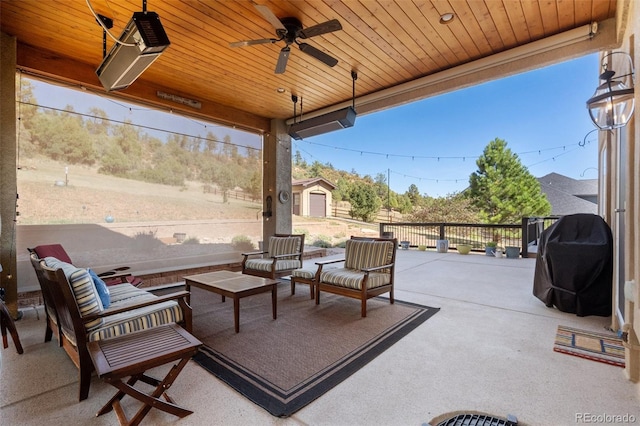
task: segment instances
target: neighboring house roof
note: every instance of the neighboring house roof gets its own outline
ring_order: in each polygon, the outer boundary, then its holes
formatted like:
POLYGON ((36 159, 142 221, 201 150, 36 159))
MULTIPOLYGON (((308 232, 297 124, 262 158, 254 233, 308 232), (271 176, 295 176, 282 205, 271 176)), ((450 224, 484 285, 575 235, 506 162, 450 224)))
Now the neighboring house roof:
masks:
POLYGON ((321 177, 304 179, 297 180, 293 180, 292 182, 292 186, 301 186, 305 187, 317 184, 318 183, 324 183, 326 187, 327 186, 331 188, 332 190, 336 188, 336 185, 335 185, 329 181, 321 177))
POLYGON ((598 186, 597 179, 592 179, 578 180, 556 173, 551 173, 537 179, 540 183, 542 192, 545 193, 552 207, 551 215, 566 215, 580 213, 598 214, 597 201, 597 196, 598 186))

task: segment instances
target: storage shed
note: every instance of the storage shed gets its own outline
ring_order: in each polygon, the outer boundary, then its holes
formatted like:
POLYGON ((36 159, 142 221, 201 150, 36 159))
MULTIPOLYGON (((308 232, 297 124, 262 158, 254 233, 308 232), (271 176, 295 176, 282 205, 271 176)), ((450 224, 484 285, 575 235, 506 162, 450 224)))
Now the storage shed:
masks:
POLYGON ((319 178, 292 180, 292 213, 295 215, 317 217, 330 217, 331 213, 332 195, 331 191, 337 187, 334 184, 323 178, 319 178))

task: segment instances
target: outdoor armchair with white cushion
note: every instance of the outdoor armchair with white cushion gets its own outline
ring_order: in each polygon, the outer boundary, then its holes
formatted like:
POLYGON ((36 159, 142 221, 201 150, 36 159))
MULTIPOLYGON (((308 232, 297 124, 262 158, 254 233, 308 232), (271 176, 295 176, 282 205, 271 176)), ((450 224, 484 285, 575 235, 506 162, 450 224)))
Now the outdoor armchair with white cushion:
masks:
POLYGON ((316 262, 318 266, 315 279, 316 283, 316 304, 320 304, 320 293, 324 291, 361 300, 361 316, 366 318, 367 299, 377 296, 384 293, 389 293, 390 304, 394 304, 394 287, 395 259, 397 244, 397 239, 372 238, 365 239, 353 237, 346 242, 344 259, 331 260, 316 262), (323 269, 325 265, 344 261, 344 266, 333 269, 323 269))
POLYGON ((259 251, 246 253, 242 253, 243 258, 242 265, 242 273, 266 278, 275 279, 291 273, 294 270, 302 267, 302 260, 304 248, 304 234, 276 234, 269 239, 268 251, 259 251))

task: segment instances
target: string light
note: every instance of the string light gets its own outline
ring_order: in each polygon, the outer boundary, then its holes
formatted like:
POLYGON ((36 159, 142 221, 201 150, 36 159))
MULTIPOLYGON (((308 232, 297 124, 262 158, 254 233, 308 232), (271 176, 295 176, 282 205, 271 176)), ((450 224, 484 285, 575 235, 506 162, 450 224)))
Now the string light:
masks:
MULTIPOLYGON (((419 159, 430 159, 438 161, 442 160, 460 160, 465 161, 467 157, 475 158, 476 156, 472 155, 456 156, 426 156, 403 154, 389 153, 370 151, 366 151, 325 144, 316 142, 308 141, 303 139, 297 142, 303 142, 310 145, 320 146, 345 151, 371 155, 384 156, 387 158, 411 158, 412 160, 419 159)), ((558 146, 549 148, 526 151, 515 153, 515 155, 522 156, 529 154, 538 153, 539 156, 544 152, 559 150, 566 150, 567 145, 558 146)))
MULTIPOLYGON (((556 161, 556 158, 570 153, 580 148, 584 148, 586 145, 594 141, 582 141, 573 148, 568 150, 566 145, 543 149, 528 151, 516 154, 517 155, 522 155, 538 153, 538 155, 542 155, 542 152, 557 150, 562 149, 563 152, 552 157, 530 164, 525 167, 529 168, 549 161, 556 161)), ((443 182, 452 182, 456 183, 468 181, 468 177, 461 177, 449 179, 431 178, 409 175, 389 169, 389 173, 393 173, 406 179, 412 179, 420 182, 424 181, 438 183, 443 182)), ((308 144, 317 145, 354 152, 358 152, 362 155, 366 151, 362 151, 315 143, 311 143, 303 140, 295 142, 297 143, 304 142, 308 144)), ((467 156, 457 157, 443 157, 435 156, 431 157, 413 156, 413 155, 409 157, 413 160, 416 158, 423 159, 435 159, 439 161, 440 158, 453 159, 461 159, 465 162, 467 156)), ((371 154, 386 155, 387 158, 392 157, 400 157, 407 158, 410 156, 388 153, 384 154, 378 153, 373 153, 371 154)), ((307 151, 305 152, 312 158, 317 158, 307 151)), ((295 149, 300 149, 299 144, 295 149)))

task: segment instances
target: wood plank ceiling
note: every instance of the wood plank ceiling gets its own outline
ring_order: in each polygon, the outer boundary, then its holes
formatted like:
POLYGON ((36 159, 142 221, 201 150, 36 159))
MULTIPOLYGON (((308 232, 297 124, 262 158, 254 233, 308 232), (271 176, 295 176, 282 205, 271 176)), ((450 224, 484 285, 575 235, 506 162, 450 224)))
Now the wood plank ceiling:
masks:
MULTIPOLYGON (((249 0, 147 0, 147 10, 157 12, 172 44, 132 86, 116 95, 157 103, 156 89, 203 102, 202 114, 222 122, 256 130, 267 130, 271 118, 287 119, 293 115, 292 93, 302 98, 304 111, 312 111, 350 100, 352 93, 351 70, 357 71, 356 97, 370 94, 578 27, 616 16, 616 0, 316 0, 305 1, 261 0, 278 18, 297 17, 305 28, 333 19, 341 21, 342 30, 302 40, 339 60, 332 69, 293 46, 285 74, 275 74, 274 69, 283 42, 232 48, 233 41, 276 37, 274 28, 249 0), (454 13, 454 19, 448 24, 440 24, 441 14, 454 13)), ((0 30, 18 39, 18 65, 28 71, 80 85, 87 88, 104 91, 93 72, 102 59, 102 31, 91 14, 86 0, 0 0, 0 30)), ((135 12, 142 10, 142 0, 89 0, 95 11, 114 20, 112 33, 117 37, 135 12)), ((114 43, 108 39, 108 49, 114 43)))

